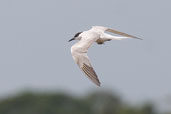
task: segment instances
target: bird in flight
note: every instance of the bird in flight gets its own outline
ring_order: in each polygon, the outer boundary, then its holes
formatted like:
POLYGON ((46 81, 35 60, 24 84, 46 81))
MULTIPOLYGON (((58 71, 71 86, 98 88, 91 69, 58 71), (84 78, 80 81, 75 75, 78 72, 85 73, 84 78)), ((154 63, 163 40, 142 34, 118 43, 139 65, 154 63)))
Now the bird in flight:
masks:
POLYGON ((95 41, 98 44, 102 44, 107 41, 114 40, 120 40, 124 39, 131 38, 142 40, 142 39, 125 33, 121 32, 118 31, 113 29, 101 26, 91 26, 93 27, 89 30, 82 32, 78 32, 73 38, 69 40, 69 42, 73 40, 79 40, 78 42, 74 44, 71 48, 71 53, 74 60, 78 65, 80 69, 84 72, 87 77, 98 86, 100 86, 100 82, 96 73, 93 68, 87 55, 88 49, 95 41), (105 33, 105 32, 109 32, 120 35, 122 36, 115 36, 105 33))

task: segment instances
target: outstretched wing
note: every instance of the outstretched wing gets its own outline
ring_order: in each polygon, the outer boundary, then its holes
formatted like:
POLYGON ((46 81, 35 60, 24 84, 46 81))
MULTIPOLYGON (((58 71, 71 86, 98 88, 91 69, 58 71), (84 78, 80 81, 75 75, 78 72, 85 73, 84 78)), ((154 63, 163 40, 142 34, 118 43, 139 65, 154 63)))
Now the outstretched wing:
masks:
POLYGON ((89 79, 93 81, 97 86, 100 86, 100 82, 96 73, 93 68, 93 67, 90 66, 84 63, 83 62, 83 66, 81 68, 82 71, 87 75, 89 79))
POLYGON ((100 86, 100 82, 96 73, 93 68, 87 55, 87 50, 86 50, 83 48, 78 47, 81 45, 77 46, 79 44, 76 44, 72 46, 71 49, 72 56, 74 60, 78 65, 81 70, 85 73, 88 78, 98 86, 100 86))
POLYGON ((131 38, 133 38, 137 39, 142 40, 142 39, 132 35, 130 35, 126 33, 121 32, 113 29, 101 26, 94 26, 91 28, 96 30, 105 32, 105 31, 109 32, 123 36, 131 38))
POLYGON ((137 39, 142 40, 142 39, 135 36, 130 35, 116 30, 110 28, 109 27, 106 31, 110 32, 124 36, 137 39))

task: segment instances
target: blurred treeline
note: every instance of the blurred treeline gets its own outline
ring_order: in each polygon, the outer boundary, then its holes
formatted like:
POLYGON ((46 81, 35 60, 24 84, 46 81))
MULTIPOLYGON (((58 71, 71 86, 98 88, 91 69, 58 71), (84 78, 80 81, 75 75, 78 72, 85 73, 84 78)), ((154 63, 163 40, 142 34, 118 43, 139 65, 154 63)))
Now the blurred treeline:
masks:
POLYGON ((76 96, 64 93, 39 93, 27 92, 3 99, 0 100, 0 114, 158 114, 158 113, 155 109, 154 105, 150 103, 146 103, 142 105, 138 106, 133 106, 127 103, 124 103, 120 97, 109 92, 104 91, 102 92, 93 92, 81 97, 76 97, 76 96))

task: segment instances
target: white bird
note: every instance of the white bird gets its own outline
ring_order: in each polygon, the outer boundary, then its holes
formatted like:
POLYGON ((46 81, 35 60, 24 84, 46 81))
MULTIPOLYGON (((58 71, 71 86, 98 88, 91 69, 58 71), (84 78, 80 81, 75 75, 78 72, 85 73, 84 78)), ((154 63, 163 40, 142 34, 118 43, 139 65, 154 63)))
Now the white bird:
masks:
POLYGON ((75 34, 74 38, 70 39, 69 41, 75 40, 79 40, 78 42, 74 44, 71 48, 71 53, 74 60, 78 65, 81 70, 87 75, 90 80, 94 82, 97 86, 100 86, 100 82, 96 73, 93 68, 87 55, 88 49, 95 41, 98 44, 102 44, 106 41, 115 40, 120 40, 128 38, 133 38, 142 40, 143 39, 130 35, 129 35, 125 33, 117 31, 113 29, 101 26, 91 26, 93 27, 89 30, 75 34), (105 33, 105 31, 110 32, 124 36, 124 37, 110 35, 110 34, 105 33))

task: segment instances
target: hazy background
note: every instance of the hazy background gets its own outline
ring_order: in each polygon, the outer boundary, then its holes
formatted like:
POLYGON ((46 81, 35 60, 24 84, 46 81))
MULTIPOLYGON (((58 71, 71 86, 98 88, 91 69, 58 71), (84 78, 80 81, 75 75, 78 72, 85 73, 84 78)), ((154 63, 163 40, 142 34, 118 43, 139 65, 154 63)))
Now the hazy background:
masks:
POLYGON ((133 103, 140 102, 146 100, 154 100, 158 106, 164 109, 171 107, 171 60, 171 47, 170 43, 171 17, 170 13, 171 9, 169 0, 96 0, 86 0, 84 1, 78 0, 0 0, 0 95, 2 97, 16 93, 19 91, 30 89, 45 91, 57 91, 61 90, 68 91, 74 94, 84 94, 94 89, 98 90, 108 88, 113 91, 117 91, 121 95, 127 100, 133 103), (139 37, 144 39, 143 41, 137 40, 128 40, 107 42, 105 45, 98 45, 94 44, 89 50, 88 54, 102 84, 100 88, 87 79, 74 62, 71 56, 70 49, 74 42, 68 43, 68 41, 75 33, 86 30, 91 28, 92 25, 100 25, 110 27, 139 37))

